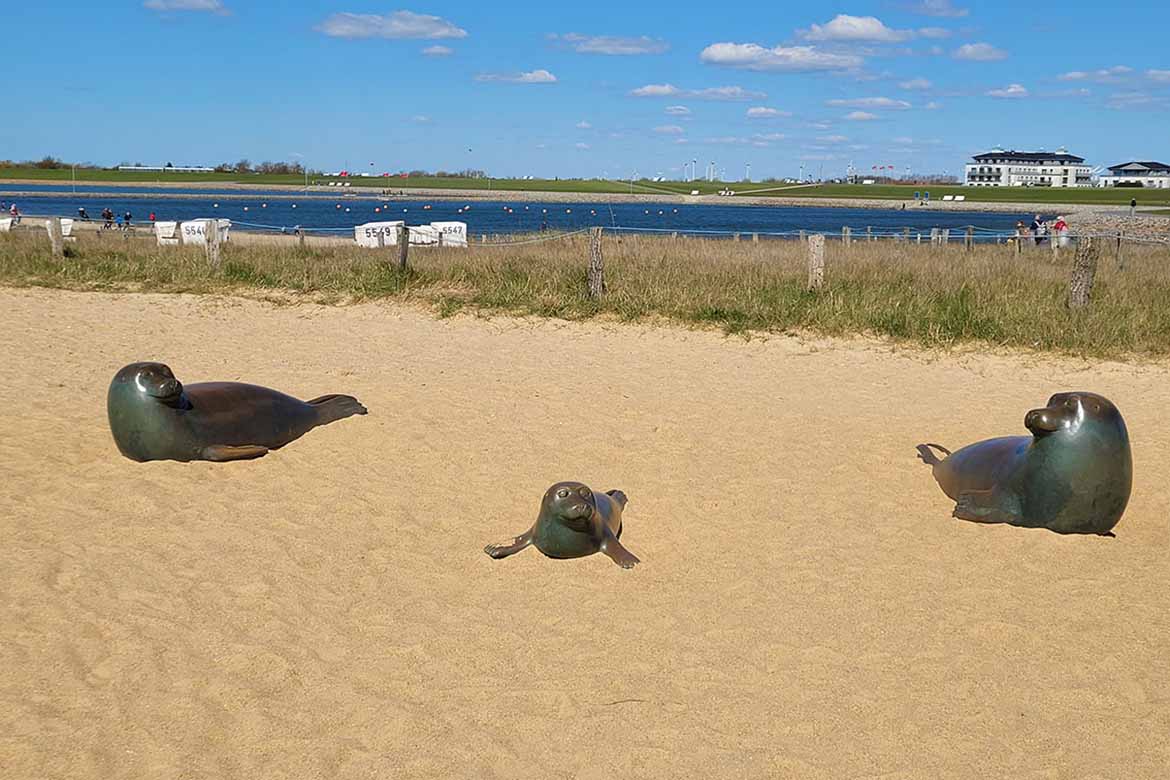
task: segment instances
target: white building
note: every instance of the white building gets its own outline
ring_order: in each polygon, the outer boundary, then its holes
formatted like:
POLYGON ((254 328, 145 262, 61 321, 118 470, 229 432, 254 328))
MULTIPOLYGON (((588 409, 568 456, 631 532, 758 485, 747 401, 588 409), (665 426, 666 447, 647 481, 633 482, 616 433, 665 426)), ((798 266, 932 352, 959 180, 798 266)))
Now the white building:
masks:
POLYGON ((1170 188, 1170 166, 1156 162, 1134 162, 1109 167, 1110 175, 1100 177, 1100 187, 1115 187, 1122 186, 1163 189, 1170 188))
POLYGON ((965 186, 1019 187, 1024 186, 1053 187, 1092 187, 1092 169, 1084 163, 1084 159, 1067 153, 1063 148, 1053 152, 1023 152, 995 149, 990 152, 973 156, 973 162, 966 165, 965 186))

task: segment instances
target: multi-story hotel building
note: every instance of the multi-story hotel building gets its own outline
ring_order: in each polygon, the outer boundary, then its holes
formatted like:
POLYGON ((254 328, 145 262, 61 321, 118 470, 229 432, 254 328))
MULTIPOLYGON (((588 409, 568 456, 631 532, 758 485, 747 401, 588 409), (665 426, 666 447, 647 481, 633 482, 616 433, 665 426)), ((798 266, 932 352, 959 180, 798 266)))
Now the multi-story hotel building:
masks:
POLYGON ((1006 187, 1021 186, 1056 187, 1092 187, 1092 169, 1084 163, 1084 158, 1069 154, 1063 148, 1053 152, 1022 152, 996 149, 973 157, 974 162, 966 165, 965 185, 1006 187))

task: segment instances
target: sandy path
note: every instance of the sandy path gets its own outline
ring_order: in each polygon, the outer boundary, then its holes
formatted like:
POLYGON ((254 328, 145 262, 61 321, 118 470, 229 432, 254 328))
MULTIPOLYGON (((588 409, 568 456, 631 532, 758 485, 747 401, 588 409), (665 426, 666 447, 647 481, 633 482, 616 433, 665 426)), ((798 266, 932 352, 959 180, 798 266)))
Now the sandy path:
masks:
POLYGON ((441 320, 395 306, 279 307, 232 299, 0 290, 0 520, 5 543, 0 549, 0 775, 7 778, 368 778, 862 777, 1163 778, 1170 763, 1169 441, 1170 367, 1105 365, 1023 356, 930 357, 857 342, 741 341, 702 331, 467 318, 441 320), (1128 417, 1136 467, 1133 501, 1113 540, 959 523, 912 449, 921 440, 953 445, 1021 429, 1023 411, 1070 387, 1108 394, 1128 417), (263 460, 231 464, 136 464, 117 456, 105 424, 104 393, 111 374, 127 361, 165 359, 183 380, 246 379, 307 397, 331 391, 357 394, 371 413, 320 429, 263 460), (601 557, 556 562, 531 551, 496 563, 480 550, 527 527, 545 486, 568 477, 630 494, 623 540, 645 563, 628 573, 601 557))

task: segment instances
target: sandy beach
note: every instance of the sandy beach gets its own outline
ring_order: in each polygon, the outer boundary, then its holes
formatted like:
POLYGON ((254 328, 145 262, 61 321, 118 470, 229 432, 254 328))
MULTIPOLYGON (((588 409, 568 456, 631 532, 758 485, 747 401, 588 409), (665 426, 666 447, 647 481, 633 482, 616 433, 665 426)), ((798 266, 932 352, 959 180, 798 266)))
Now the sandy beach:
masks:
POLYGON ((682 328, 459 316, 443 320, 404 305, 278 305, 233 298, 0 289, 0 404, 6 410, 0 442, 0 591, 0 772, 6 780, 77 778, 1118 778, 1164 778, 1170 765, 1170 612, 1168 608, 1170 363, 1114 364, 1021 353, 925 353, 875 342, 782 336, 749 340, 682 328), (1135 467, 1133 497, 1114 539, 960 523, 913 448, 925 440, 953 447, 991 436, 1023 433, 1024 412, 1071 388, 1110 396, 1129 422, 1135 467), (243 380, 301 396, 353 393, 371 412, 324 427, 257 461, 224 464, 134 463, 117 454, 105 420, 105 389, 118 367, 145 358, 167 362, 182 381, 243 380), (532 551, 494 562, 481 549, 529 527, 545 487, 565 478, 629 494, 623 541, 644 563, 625 572, 601 556, 557 562, 532 551))

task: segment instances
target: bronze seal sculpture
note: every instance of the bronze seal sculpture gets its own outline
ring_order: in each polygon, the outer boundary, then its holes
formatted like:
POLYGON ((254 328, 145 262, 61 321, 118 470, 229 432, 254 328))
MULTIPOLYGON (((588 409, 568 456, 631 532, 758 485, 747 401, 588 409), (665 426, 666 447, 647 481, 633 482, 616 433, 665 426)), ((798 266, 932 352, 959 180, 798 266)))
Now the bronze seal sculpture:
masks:
POLYGON ((1053 394, 1046 407, 1027 412, 1024 423, 1033 436, 1002 437, 979 442, 952 453, 937 444, 918 445, 919 457, 930 466, 942 490, 956 502, 954 517, 981 523, 1004 523, 1025 527, 1043 527, 1059 533, 1106 534, 1119 522, 1129 500, 1132 480, 1132 460, 1126 426, 1116 406, 1100 395, 1084 392, 1053 394), (940 461, 930 448, 940 450, 947 456, 940 461))
POLYGON ((537 520, 531 528, 508 543, 488 545, 483 550, 493 558, 500 559, 519 552, 532 545, 547 556, 554 558, 578 558, 601 552, 623 568, 630 569, 640 561, 619 542, 622 531, 621 514, 627 502, 625 494, 618 490, 596 493, 580 482, 560 482, 550 487, 544 495, 537 520))
POLYGON ((123 367, 115 376, 108 390, 107 407, 110 428, 120 453, 133 460, 228 461, 259 457, 296 439, 315 427, 368 411, 353 397, 344 395, 325 395, 306 402, 264 387, 234 382, 208 382, 184 386, 164 363, 140 362, 123 367))

